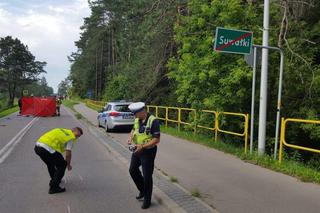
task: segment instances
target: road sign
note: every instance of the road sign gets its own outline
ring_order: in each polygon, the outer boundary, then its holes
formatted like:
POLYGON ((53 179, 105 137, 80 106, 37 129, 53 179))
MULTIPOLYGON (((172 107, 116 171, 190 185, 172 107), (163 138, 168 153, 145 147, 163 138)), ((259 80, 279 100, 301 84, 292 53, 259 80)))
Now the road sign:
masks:
POLYGON ((92 90, 88 90, 87 93, 87 98, 92 98, 93 97, 93 93, 92 90))
POLYGON ((28 94, 28 90, 23 90, 23 96, 27 96, 28 94))
POLYGON ((215 42, 214 46, 214 50, 220 52, 232 53, 241 54, 250 54, 253 40, 253 33, 249 31, 238 30, 222 28, 217 26, 216 31, 215 42))

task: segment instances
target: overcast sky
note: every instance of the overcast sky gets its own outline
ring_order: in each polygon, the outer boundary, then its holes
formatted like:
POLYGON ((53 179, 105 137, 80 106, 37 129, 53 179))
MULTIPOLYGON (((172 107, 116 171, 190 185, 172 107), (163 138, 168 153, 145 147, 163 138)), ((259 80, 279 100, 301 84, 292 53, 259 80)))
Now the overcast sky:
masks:
POLYGON ((36 56, 36 60, 48 62, 45 68, 47 72, 45 75, 49 85, 54 88, 55 92, 60 81, 67 77, 70 67, 67 57, 72 52, 77 50, 73 42, 78 40, 80 35, 80 27, 83 23, 83 18, 90 16, 90 11, 87 0, 0 0, 0 37, 10 35, 19 39, 28 46, 32 54, 36 56))

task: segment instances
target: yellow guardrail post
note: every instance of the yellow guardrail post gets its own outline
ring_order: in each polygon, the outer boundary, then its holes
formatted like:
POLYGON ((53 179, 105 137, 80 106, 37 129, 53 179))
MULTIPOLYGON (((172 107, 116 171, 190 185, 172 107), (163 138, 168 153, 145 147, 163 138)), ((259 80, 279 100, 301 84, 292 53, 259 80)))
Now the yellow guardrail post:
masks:
POLYGON ((222 114, 228 115, 239 116, 244 117, 244 131, 243 133, 239 133, 225 130, 220 129, 218 119, 217 117, 217 131, 220 132, 227 134, 236 135, 234 136, 244 137, 245 145, 245 153, 247 152, 247 148, 248 130, 248 114, 237 113, 227 112, 220 112, 219 114, 218 112, 218 117, 222 114))
POLYGON ((215 142, 217 142, 218 135, 219 131, 218 132, 219 121, 219 117, 220 113, 218 111, 216 114, 216 115, 215 130, 216 128, 215 135, 215 142))
POLYGON ((296 122, 301 123, 316 124, 320 124, 320 121, 318 120, 308 120, 300 119, 286 118, 288 119, 284 119, 281 125, 282 129, 281 128, 281 133, 279 157, 279 162, 283 161, 282 160, 283 151, 283 147, 286 146, 295 149, 307 151, 316 153, 320 153, 320 150, 318 149, 311 148, 305 147, 299 145, 295 145, 287 143, 285 139, 286 127, 287 122, 296 122))
POLYGON ((158 106, 156 106, 156 116, 158 119, 158 106))
POLYGON ((279 163, 283 162, 282 161, 283 149, 283 142, 285 133, 284 118, 282 118, 281 121, 281 128, 280 137, 280 141, 279 156, 279 163))
POLYGON ((196 135, 197 129, 197 113, 195 109, 194 114, 194 125, 195 123, 194 130, 194 135, 196 135))
POLYGON ((178 131, 180 131, 181 125, 181 108, 178 108, 178 131))
POLYGON ((166 112, 165 119, 166 125, 166 129, 168 126, 168 107, 165 107, 166 112))
POLYGON ((249 114, 246 114, 245 121, 245 154, 247 154, 248 140, 248 133, 249 119, 249 114))
POLYGON ((245 153, 247 153, 248 145, 249 115, 247 114, 228 112, 220 112, 209 110, 200 110, 199 112, 195 109, 189 108, 171 107, 165 106, 157 106, 147 105, 147 111, 150 112, 150 108, 155 108, 155 116, 160 120, 165 121, 165 126, 167 129, 169 122, 177 123, 178 127, 178 131, 181 131, 181 125, 189 125, 191 128, 193 124, 189 122, 183 121, 183 111, 187 112, 190 119, 190 113, 194 113, 193 122, 194 120, 193 134, 196 135, 199 128, 206 129, 214 132, 214 141, 217 142, 218 140, 218 136, 220 132, 222 133, 229 134, 241 137, 244 137, 244 143, 245 153), (220 129, 219 125, 220 125, 219 121, 220 115, 228 115, 244 117, 244 132, 242 133, 234 132, 220 129), (198 124, 199 113, 202 113, 202 112, 214 114, 214 119, 213 128, 211 125, 209 126, 198 124), (169 110, 177 110, 177 118, 169 118, 169 110), (159 110, 161 109, 165 110, 165 117, 159 117, 159 110))

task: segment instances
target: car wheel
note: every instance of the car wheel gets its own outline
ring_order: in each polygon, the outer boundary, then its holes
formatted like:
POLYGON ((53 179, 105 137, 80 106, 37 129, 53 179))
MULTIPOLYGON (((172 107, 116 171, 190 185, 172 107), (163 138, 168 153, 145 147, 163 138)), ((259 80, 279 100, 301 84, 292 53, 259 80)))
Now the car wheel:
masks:
POLYGON ((105 130, 106 132, 110 132, 110 128, 109 130, 108 125, 106 121, 105 123, 105 130))

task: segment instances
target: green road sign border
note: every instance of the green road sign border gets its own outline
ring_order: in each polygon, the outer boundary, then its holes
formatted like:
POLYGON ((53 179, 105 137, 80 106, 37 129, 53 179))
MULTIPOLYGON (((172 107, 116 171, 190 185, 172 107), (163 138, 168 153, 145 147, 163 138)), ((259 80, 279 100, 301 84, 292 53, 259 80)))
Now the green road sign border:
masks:
POLYGON ((251 54, 252 50, 253 40, 253 32, 251 31, 241 30, 237 29, 233 29, 221 27, 216 27, 214 47, 214 51, 218 52, 227 53, 231 53, 235 54, 246 55, 251 54), (216 48, 217 42, 217 38, 219 29, 221 29, 235 31, 247 33, 251 33, 252 37, 250 47, 250 51, 249 53, 237 52, 230 51, 218 50, 216 48))

